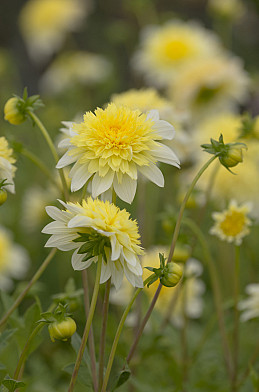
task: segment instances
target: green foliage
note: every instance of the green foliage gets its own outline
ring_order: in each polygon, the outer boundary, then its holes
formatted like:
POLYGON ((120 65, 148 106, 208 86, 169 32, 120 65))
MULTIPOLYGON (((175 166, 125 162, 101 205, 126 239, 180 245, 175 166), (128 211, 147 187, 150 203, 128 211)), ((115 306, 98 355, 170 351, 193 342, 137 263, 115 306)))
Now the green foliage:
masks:
POLYGON ((25 387, 26 384, 23 382, 12 379, 8 376, 6 376, 6 378, 2 381, 2 385, 5 387, 3 391, 15 392, 16 389, 19 388, 25 387))

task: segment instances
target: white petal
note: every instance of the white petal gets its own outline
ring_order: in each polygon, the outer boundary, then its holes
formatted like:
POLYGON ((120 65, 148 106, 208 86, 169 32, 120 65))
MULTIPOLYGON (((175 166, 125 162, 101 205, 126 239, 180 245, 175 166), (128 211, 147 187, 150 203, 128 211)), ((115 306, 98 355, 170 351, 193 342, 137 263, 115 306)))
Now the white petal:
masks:
POLYGON ((74 216, 68 223, 68 227, 71 228, 82 227, 86 227, 90 226, 93 222, 94 221, 90 218, 86 216, 74 216))
POLYGON ((42 233, 47 234, 63 234, 61 233, 67 234, 68 230, 66 225, 65 224, 58 221, 53 221, 48 224, 42 229, 42 233))
POLYGON ((73 155, 69 155, 69 151, 67 151, 60 159, 57 164, 56 167, 58 169, 62 168, 68 165, 69 165, 77 160, 77 156, 73 155))
MULTIPOLYGON (((74 214, 78 214, 83 212, 81 211, 84 210, 82 206, 73 204, 66 203, 59 199, 57 200, 69 211, 74 214)), ((67 214, 68 220, 70 219, 70 213, 66 212, 68 211, 63 211, 63 214, 67 214)))
POLYGON ((76 234, 73 235, 73 234, 66 235, 62 234, 63 235, 52 235, 49 239, 45 245, 45 247, 55 247, 61 250, 64 250, 64 244, 67 251, 68 250, 74 249, 79 246, 79 244, 72 241, 79 236, 76 234))
POLYGON ((68 219, 67 218, 64 214, 65 213, 56 207, 54 206, 48 206, 45 208, 48 215, 53 219, 57 221, 60 221, 67 222, 68 219))
POLYGON ((79 254, 77 253, 78 249, 73 253, 71 261, 72 262, 72 266, 74 270, 82 270, 88 267, 93 263, 91 262, 96 262, 97 258, 96 256, 89 259, 89 260, 82 262, 84 261, 82 261, 85 256, 85 254, 79 254))
POLYGON ((131 284, 134 288, 135 286, 135 275, 128 269, 126 265, 124 265, 124 272, 127 279, 131 284))
POLYGON ((169 140, 173 139, 175 135, 175 131, 173 126, 169 123, 167 121, 161 120, 157 120, 159 121, 154 121, 154 125, 152 127, 156 132, 160 136, 164 139, 168 139, 169 140))
POLYGON ((71 191, 74 192, 82 188, 88 180, 92 175, 93 174, 88 171, 88 164, 79 164, 77 161, 76 163, 69 173, 69 177, 72 178, 71 185, 71 191))
POLYGON ((158 143, 156 143, 160 146, 157 149, 153 150, 152 149, 152 154, 158 161, 169 164, 179 167, 180 163, 179 159, 176 155, 168 146, 158 143))
POLYGON ((131 251, 126 248, 123 249, 123 254, 125 259, 127 263, 132 264, 130 265, 135 266, 137 262, 136 256, 134 252, 131 251))
POLYGON ((109 171, 104 177, 100 177, 97 172, 95 174, 92 181, 92 192, 93 198, 95 198, 106 191, 111 187, 113 180, 114 176, 114 172, 110 170, 109 171))
POLYGON ((135 287, 142 288, 144 287, 143 282, 142 276, 135 276, 135 287))
POLYGON ((111 272, 109 262, 105 263, 103 260, 101 270, 100 284, 105 283, 111 276, 111 272))
POLYGON ((154 109, 147 112, 147 120, 151 119, 151 120, 155 121, 159 121, 159 111, 154 109))
POLYGON ((116 290, 118 290, 120 288, 123 278, 123 268, 120 262, 119 261, 115 262, 112 261, 110 264, 112 280, 112 282, 114 285, 116 290))
POLYGON ((157 166, 152 163, 150 163, 149 166, 139 166, 139 168, 138 168, 141 173, 151 181, 160 187, 164 187, 164 179, 163 175, 161 171, 157 166))
POLYGON ((112 252, 111 255, 111 260, 113 261, 117 260, 120 256, 121 251, 122 247, 117 240, 115 235, 112 235, 110 238, 112 252))
POLYGON ((124 201, 131 204, 134 198, 136 191, 137 181, 132 179, 127 175, 126 174, 122 176, 122 182, 120 183, 118 182, 117 177, 118 176, 115 176, 114 183, 114 189, 117 195, 124 201))
POLYGON ((143 271, 141 266, 139 262, 136 262, 136 265, 134 266, 130 264, 127 264, 128 269, 137 276, 141 276, 143 275, 143 271))

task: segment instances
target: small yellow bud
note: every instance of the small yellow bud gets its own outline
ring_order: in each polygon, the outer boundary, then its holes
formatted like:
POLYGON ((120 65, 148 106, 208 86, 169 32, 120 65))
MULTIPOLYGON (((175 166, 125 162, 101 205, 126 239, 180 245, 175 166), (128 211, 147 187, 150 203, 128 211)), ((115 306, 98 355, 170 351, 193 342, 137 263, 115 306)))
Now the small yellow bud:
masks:
POLYGON ((164 272, 164 276, 160 278, 160 280, 161 284, 167 287, 173 287, 177 285, 182 277, 183 271, 182 267, 180 265, 173 262, 169 262, 165 267, 164 272))
POLYGON ((12 98, 10 98, 6 103, 4 109, 4 115, 5 120, 14 125, 18 125, 25 121, 26 119, 25 115, 19 110, 19 105, 18 107, 19 99, 20 98, 14 97, 12 98))
POLYGON ((60 321, 52 322, 54 323, 49 324, 48 328, 51 339, 53 343, 56 340, 54 339, 59 340, 66 341, 75 333, 76 329, 76 324, 74 320, 70 317, 65 317, 64 320, 60 321))
POLYGON ((240 163, 241 162, 243 162, 243 157, 242 148, 244 147, 233 146, 232 148, 231 146, 228 152, 225 156, 221 158, 221 162, 224 166, 229 167, 233 167, 240 163))
POLYGON ((5 202, 7 199, 7 193, 5 189, 0 189, 0 206, 5 203, 5 202))

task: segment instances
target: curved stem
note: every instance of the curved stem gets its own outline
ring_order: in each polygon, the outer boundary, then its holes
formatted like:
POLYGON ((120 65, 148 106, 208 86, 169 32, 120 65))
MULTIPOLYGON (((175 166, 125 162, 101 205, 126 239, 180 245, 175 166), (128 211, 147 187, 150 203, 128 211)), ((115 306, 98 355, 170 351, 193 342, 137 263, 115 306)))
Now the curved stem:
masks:
MULTIPOLYGON (((128 314, 132 307, 136 298, 143 289, 144 288, 138 288, 133 295, 122 316, 118 327, 115 335, 110 354, 103 383, 102 387, 101 392, 106 392, 106 388, 108 383, 109 378, 113 362, 119 339, 124 325, 128 314)), ((152 276, 154 275, 150 275, 146 280, 145 279, 144 286, 150 281, 152 276)))
POLYGON ((95 310, 98 295, 100 283, 101 270, 102 262, 102 258, 101 254, 98 258, 96 277, 94 289, 90 308, 84 332, 79 350, 75 364, 73 373, 71 378, 69 387, 68 392, 72 392, 74 389, 79 370, 83 355, 86 345, 91 325, 95 310))
POLYGON ((28 150, 24 148, 21 149, 20 153, 27 158, 41 170, 55 186, 59 188, 59 187, 55 180, 54 179, 52 174, 46 165, 34 154, 28 150))
MULTIPOLYGON (((50 149, 56 163, 58 162, 59 158, 56 149, 52 140, 47 130, 43 124, 37 116, 32 112, 28 112, 29 115, 32 119, 37 125, 46 141, 50 149)), ((58 169, 63 188, 64 196, 67 202, 69 198, 68 194, 69 195, 67 184, 65 179, 63 169, 58 169)))
POLYGON ((209 271, 212 287, 214 302, 217 314, 218 321, 221 337, 223 349, 224 358, 229 377, 232 378, 232 373, 233 371, 231 354, 228 341, 225 327, 224 318, 222 307, 222 303, 220 289, 218 283, 217 272, 209 250, 206 239, 201 231, 197 225, 190 219, 184 219, 184 224, 191 229, 196 236, 200 243, 203 249, 204 255, 209 271))
MULTIPOLYGON (((95 346, 94 337, 92 325, 91 325, 89 333, 89 352, 91 365, 92 377, 93 381, 94 391, 97 392, 98 385, 97 384, 97 372, 96 365, 95 346)), ((84 293, 84 301, 86 318, 88 317, 90 305, 89 302, 89 293, 88 280, 87 271, 85 268, 82 272, 82 277, 84 293)))
POLYGON ((22 301, 30 289, 33 285, 40 277, 47 267, 50 262, 54 256, 57 250, 56 248, 53 248, 49 254, 45 259, 30 281, 27 286, 24 290, 18 297, 14 303, 8 311, 3 317, 0 321, 0 327, 3 326, 9 317, 19 305, 22 301))
POLYGON ((106 332, 108 315, 109 303, 109 299, 111 284, 111 277, 106 283, 105 293, 104 298, 102 314, 103 319, 102 320, 102 328, 100 341, 99 358, 99 376, 98 391, 101 391, 101 389, 103 381, 104 363, 105 345, 106 332))

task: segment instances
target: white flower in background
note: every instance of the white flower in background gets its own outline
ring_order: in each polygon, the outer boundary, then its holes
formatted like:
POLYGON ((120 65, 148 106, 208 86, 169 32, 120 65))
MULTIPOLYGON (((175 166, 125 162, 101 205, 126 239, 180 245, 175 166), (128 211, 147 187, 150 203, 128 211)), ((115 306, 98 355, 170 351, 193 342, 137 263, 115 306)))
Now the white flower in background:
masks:
POLYGON ((13 155, 13 151, 12 149, 8 147, 8 143, 5 137, 0 137, 0 182, 6 179, 6 183, 8 183, 9 184, 2 187, 12 193, 16 192, 15 191, 15 188, 13 180, 16 169, 15 165, 13 164, 17 161, 13 158, 12 153, 13 155))
POLYGON ((139 172, 160 187, 164 187, 164 176, 156 164, 158 161, 179 167, 179 161, 172 149, 159 142, 164 139, 171 140, 174 136, 174 127, 166 121, 159 119, 158 111, 154 110, 144 114, 137 110, 132 110, 123 106, 117 106, 111 102, 105 110, 99 108, 93 113, 88 111, 84 116, 84 121, 78 125, 74 123, 70 129, 70 137, 62 141, 59 146, 68 149, 56 165, 58 169, 74 163, 69 175, 71 179, 71 190, 76 191, 80 189, 91 179, 92 194, 94 198, 113 188, 117 195, 123 200, 129 203, 133 201, 136 192, 137 182, 139 172))
POLYGON ((62 45, 66 37, 67 33, 78 30, 90 8, 91 2, 88 0, 28 0, 23 7, 19 16, 19 24, 21 32, 32 58, 39 61, 43 58, 48 57, 59 49, 62 45))
POLYGON ((65 210, 60 210, 56 207, 50 206, 46 208, 48 215, 55 220, 48 224, 41 232, 52 235, 45 245, 47 247, 56 247, 63 251, 75 250, 72 256, 72 267, 76 270, 82 270, 89 267, 93 262, 96 263, 99 255, 102 255, 102 266, 100 283, 104 283, 110 278, 116 289, 120 287, 124 274, 130 283, 134 286, 143 288, 142 271, 138 256, 143 253, 140 243, 137 222, 130 219, 130 215, 125 209, 121 210, 112 203, 95 200, 89 197, 86 202, 84 199, 81 206, 79 203, 61 203, 65 208, 65 210))
POLYGON ((210 230, 210 234, 216 235, 222 240, 229 242, 233 242, 237 245, 241 245, 243 237, 249 234, 250 230, 249 227, 252 223, 248 216, 248 215, 251 210, 251 205, 247 203, 242 205, 238 206, 236 201, 232 200, 229 205, 228 208, 221 212, 213 212, 212 216, 215 222, 213 226, 210 230))
POLYGON ((255 284, 251 284, 247 285, 246 290, 247 295, 248 293, 248 297, 244 300, 239 302, 238 309, 243 312, 242 313, 240 317, 241 321, 245 322, 246 321, 254 318, 259 317, 259 283, 253 283, 255 284))
POLYGON ((22 246, 17 244, 13 242, 11 234, 8 230, 1 226, 0 227, 0 288, 3 290, 8 290, 12 289, 13 285, 12 279, 23 279, 27 271, 29 264, 29 257, 26 251, 22 246))
POLYGON ((176 107, 184 108, 191 111, 196 117, 198 113, 207 112, 209 110, 215 112, 220 109, 226 110, 228 107, 232 107, 238 103, 243 103, 248 96, 249 78, 243 67, 242 61, 238 58, 223 54, 215 57, 211 56, 207 58, 199 59, 182 68, 178 75, 177 79, 172 81, 168 88, 168 95, 176 107))
POLYGON ((168 82, 177 78, 179 70, 184 66, 199 58, 209 57, 218 53, 221 49, 216 36, 211 31, 207 30, 198 24, 191 22, 185 22, 177 20, 173 20, 168 22, 162 26, 149 26, 144 29, 141 36, 140 48, 133 58, 133 65, 135 69, 141 72, 151 85, 162 86, 166 87, 168 82))
POLYGON ((41 78, 40 83, 40 88, 43 93, 53 94, 60 93, 69 88, 79 84, 82 85, 87 85, 91 86, 103 82, 110 75, 112 68, 111 64, 103 55, 80 51, 76 51, 74 52, 66 52, 58 56, 51 64, 41 78))

